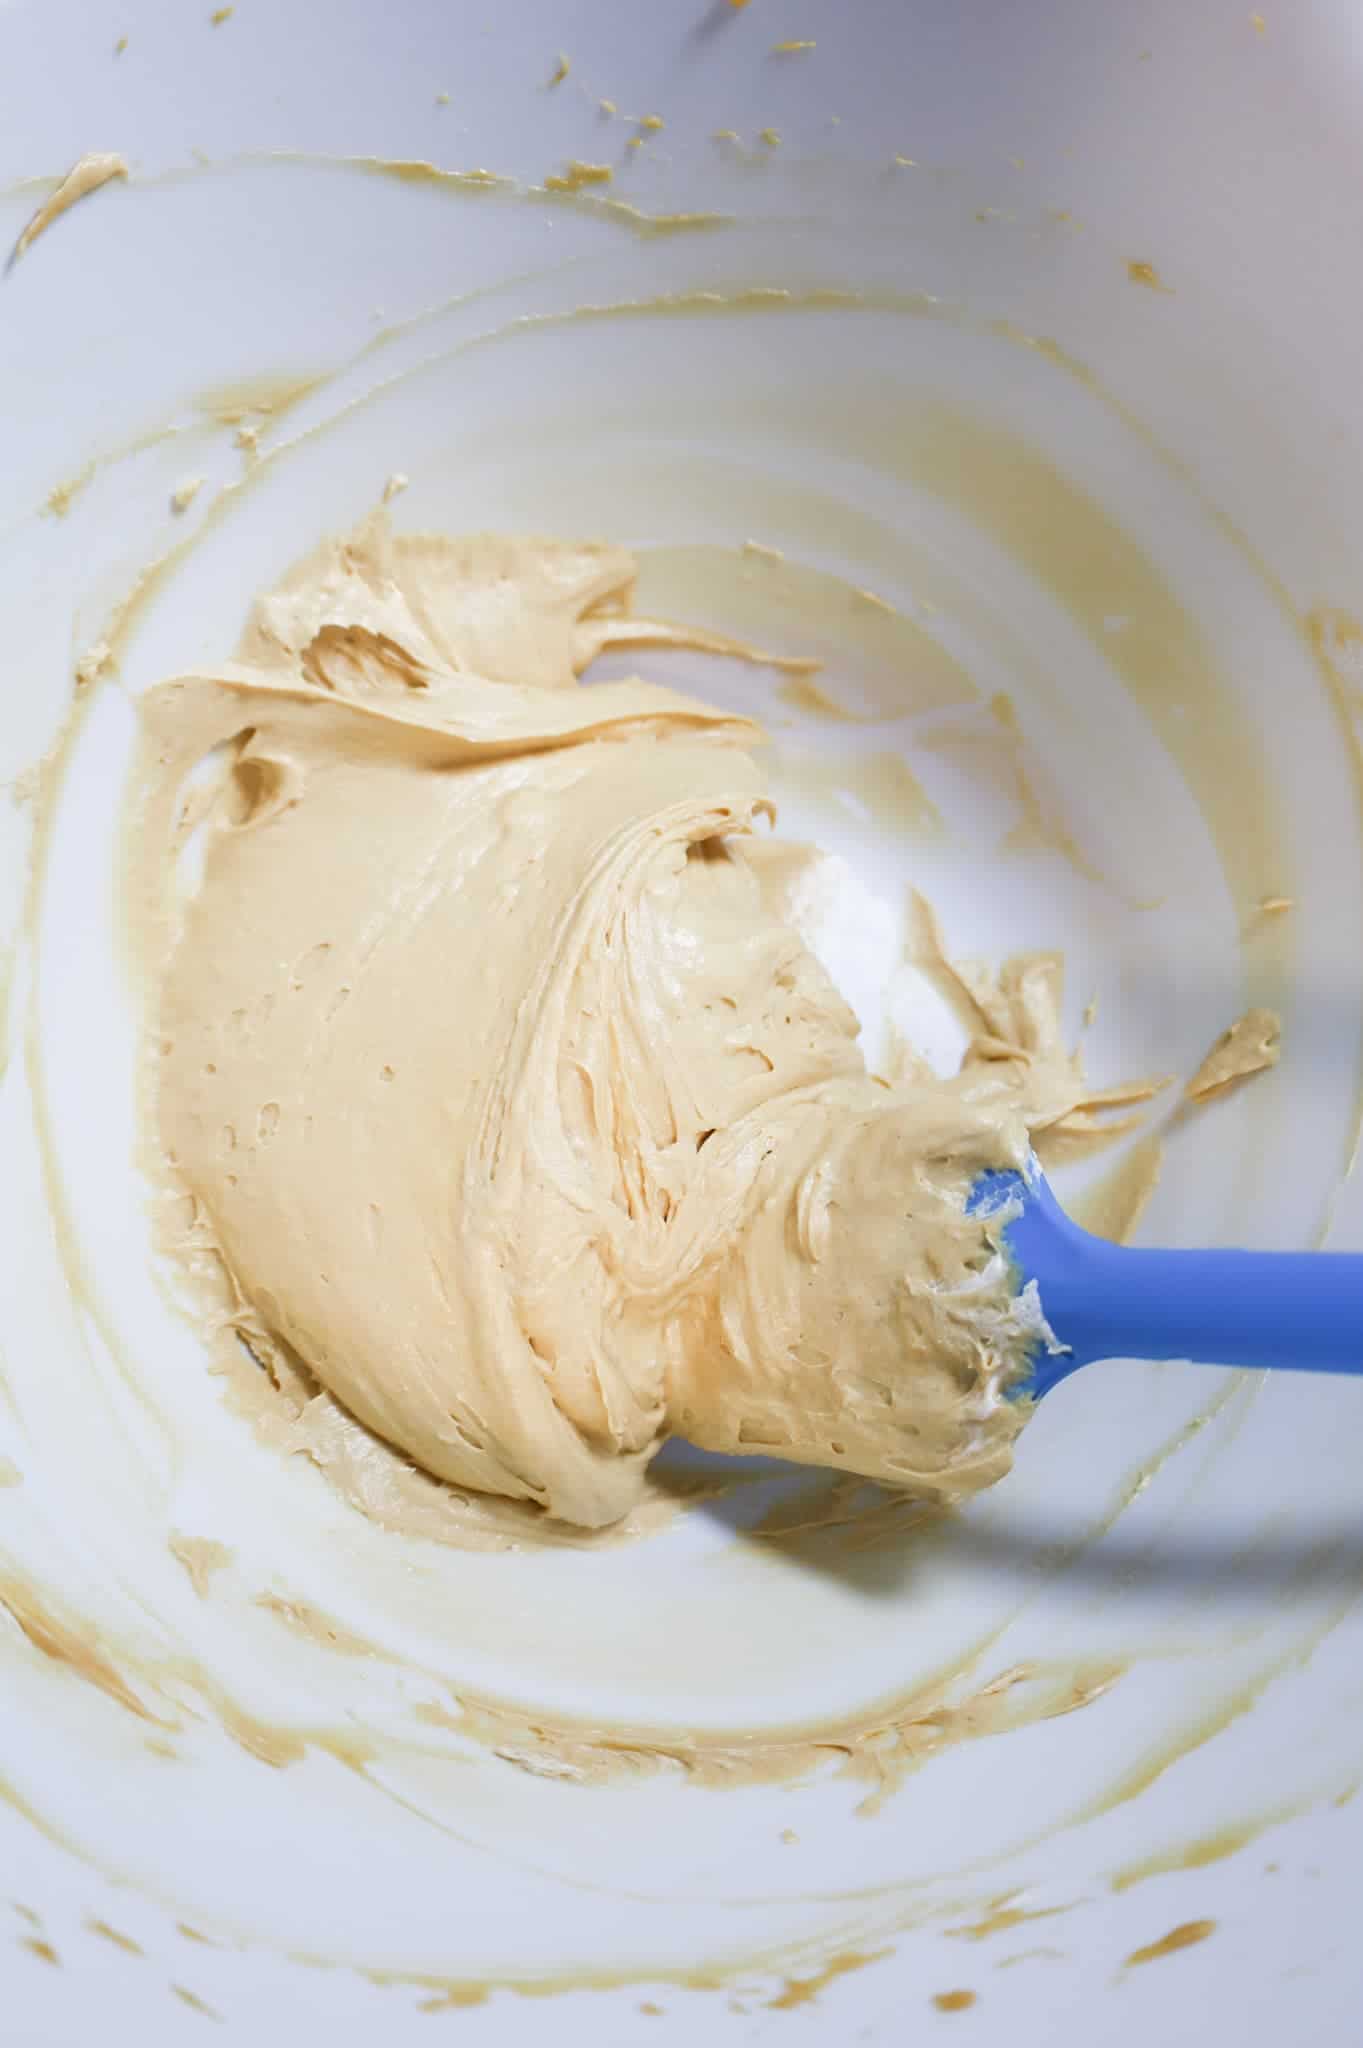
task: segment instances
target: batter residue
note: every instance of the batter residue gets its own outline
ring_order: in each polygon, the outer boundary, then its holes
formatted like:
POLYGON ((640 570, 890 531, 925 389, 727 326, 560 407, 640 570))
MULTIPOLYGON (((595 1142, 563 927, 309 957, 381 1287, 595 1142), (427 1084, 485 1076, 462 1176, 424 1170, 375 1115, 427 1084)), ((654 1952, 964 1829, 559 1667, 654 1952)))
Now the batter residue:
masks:
POLYGON ((1276 1012, 1265 1008, 1251 1008, 1221 1034, 1185 1087, 1185 1098, 1191 1102, 1205 1102, 1225 1093, 1238 1083, 1277 1064, 1281 1054, 1281 1022, 1276 1012))
POLYGON ((726 1453, 760 1449, 950 1499, 1006 1471, 1024 1410, 1005 1393, 1044 1326, 1033 1294, 1016 1295, 998 1229, 964 1210, 976 1172, 1023 1159, 1032 1132, 1091 1142, 1098 1111, 1151 1090, 1089 1091, 1074 1060, 1049 1056, 1058 967, 1051 960, 960 983, 979 1027, 963 1072, 945 1081, 909 1058, 891 1083, 867 1073, 853 1015, 781 912, 782 858, 756 831, 768 807, 750 724, 644 680, 578 683, 603 648, 678 646, 771 659, 707 633, 631 616, 632 558, 609 546, 391 535, 382 517, 316 553, 257 605, 235 661, 148 694, 140 824, 161 1011, 154 1103, 161 1145, 230 1281, 233 1322, 279 1380, 304 1366, 350 1421, 442 1481, 531 1502, 563 1521, 602 1527, 630 1511, 669 1432, 726 1453))
POLYGON ((81 199, 116 179, 126 179, 129 175, 129 166, 123 157, 115 153, 92 153, 81 157, 32 216, 16 242, 10 261, 20 258, 52 224, 81 199))

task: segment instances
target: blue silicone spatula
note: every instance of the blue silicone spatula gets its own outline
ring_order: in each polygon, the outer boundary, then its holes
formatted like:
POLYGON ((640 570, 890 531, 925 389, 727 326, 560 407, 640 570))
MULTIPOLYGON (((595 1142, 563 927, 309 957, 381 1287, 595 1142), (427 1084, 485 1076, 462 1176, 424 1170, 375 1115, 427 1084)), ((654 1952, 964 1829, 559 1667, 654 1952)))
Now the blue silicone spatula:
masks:
POLYGON ((1363 1254, 1163 1250, 1121 1247, 1084 1231, 1065 1214, 1034 1164, 1026 1174, 1000 1170, 979 1175, 969 1199, 972 1212, 987 1214, 1006 1206, 1017 1211, 1004 1223, 1003 1240, 1018 1270, 1018 1287, 1035 1280, 1042 1311, 1059 1347, 1055 1352, 1038 1341, 1027 1377, 1016 1380, 1009 1392, 1039 1398, 1079 1367, 1106 1358, 1174 1359, 1246 1367, 1363 1374, 1363 1254))

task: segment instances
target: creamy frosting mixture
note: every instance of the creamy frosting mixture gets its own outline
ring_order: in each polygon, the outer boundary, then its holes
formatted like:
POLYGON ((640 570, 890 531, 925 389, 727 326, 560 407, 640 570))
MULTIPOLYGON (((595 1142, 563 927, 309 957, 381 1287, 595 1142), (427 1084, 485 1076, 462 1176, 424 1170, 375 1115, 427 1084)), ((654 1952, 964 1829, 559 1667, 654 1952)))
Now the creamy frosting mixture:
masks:
POLYGON ((1056 1035, 1058 960, 1015 961, 999 976, 950 966, 925 910, 924 955, 953 980, 974 1032, 960 1075, 944 1080, 905 1055, 888 1081, 866 1071, 852 1014, 785 917, 754 726, 645 680, 578 682, 604 648, 678 646, 771 659, 711 634, 632 616, 633 559, 610 546, 392 535, 382 518, 317 552, 256 606, 235 660, 148 693, 140 822, 161 986, 154 1105, 160 1145, 229 1281, 232 1320, 277 1379, 303 1369, 350 1423, 440 1481, 533 1503, 562 1521, 602 1527, 632 1509, 650 1460, 670 1432, 721 1452, 765 1451, 950 1499, 999 1478, 1026 1410, 1005 1393, 1044 1326, 1033 1294, 1018 1296, 993 1222, 964 1212, 978 1170, 1023 1161, 1028 1143, 1088 1143, 1109 1106, 1144 1099, 1158 1083, 1094 1093, 1056 1035))

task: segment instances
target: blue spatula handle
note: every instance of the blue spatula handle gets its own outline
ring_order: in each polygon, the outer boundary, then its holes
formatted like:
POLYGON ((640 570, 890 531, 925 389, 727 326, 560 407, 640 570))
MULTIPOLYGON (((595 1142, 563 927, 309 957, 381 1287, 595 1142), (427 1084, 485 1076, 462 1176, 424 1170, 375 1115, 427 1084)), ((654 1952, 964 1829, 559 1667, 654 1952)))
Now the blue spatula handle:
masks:
POLYGON ((1178 1359, 1235 1366, 1363 1374, 1363 1256, 1348 1254, 1131 1249, 1091 1236, 1067 1217, 1040 1176, 1030 1185, 1015 1174, 990 1174, 977 1185, 975 1203, 1014 1197, 1023 1205, 1004 1235, 1024 1280, 1035 1280, 1044 1314, 1063 1352, 1040 1351, 1027 1391, 1039 1395, 1080 1366, 1106 1357, 1178 1359))

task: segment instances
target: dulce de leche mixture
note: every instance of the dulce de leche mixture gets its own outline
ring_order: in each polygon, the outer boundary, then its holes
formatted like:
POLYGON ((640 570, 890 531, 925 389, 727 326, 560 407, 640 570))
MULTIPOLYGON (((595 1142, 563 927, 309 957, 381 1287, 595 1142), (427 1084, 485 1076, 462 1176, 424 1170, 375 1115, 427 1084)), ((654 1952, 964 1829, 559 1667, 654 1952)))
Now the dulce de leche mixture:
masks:
POLYGON ((145 696, 140 835, 155 854, 145 908, 160 982, 154 1109, 159 1145, 228 1274, 237 1326, 261 1356, 288 1356, 371 1437, 444 1482, 536 1503, 557 1519, 597 1527, 626 1515, 669 1433, 722 1452, 765 1451, 946 1498, 989 1484, 1007 1469, 1024 1410, 1005 1393, 1043 1327, 1034 1294, 1019 1295, 994 1224, 965 1212, 974 1175, 1024 1158, 1030 1136, 1109 1099, 1086 1092, 1076 1063, 1052 1056, 1048 966, 1024 962, 1003 988, 966 987, 980 1014, 973 1056, 948 1080, 907 1059, 892 1082, 867 1072, 852 1014, 782 911, 754 725, 645 680, 578 681, 604 648, 680 646, 766 658, 701 632, 632 616, 633 559, 611 546, 393 535, 381 518, 316 553, 257 603, 236 659, 145 696))

